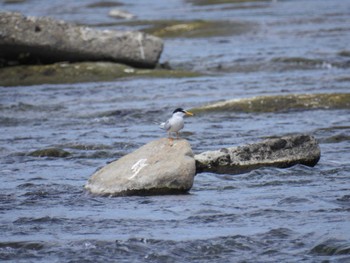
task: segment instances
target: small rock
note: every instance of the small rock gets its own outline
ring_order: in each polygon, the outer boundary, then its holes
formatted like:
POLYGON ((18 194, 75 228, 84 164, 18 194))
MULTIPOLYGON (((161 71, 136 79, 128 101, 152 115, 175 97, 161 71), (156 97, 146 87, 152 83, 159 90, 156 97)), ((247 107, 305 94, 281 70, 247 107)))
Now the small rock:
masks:
POLYGON ((178 194, 187 192, 191 189, 196 171, 194 159, 190 144, 185 140, 174 140, 172 144, 167 139, 163 138, 149 143, 143 146, 134 152, 127 155, 111 163, 94 173, 84 187, 93 194, 118 196, 125 195, 178 194))
POLYGON ((4 0, 4 2, 3 0, 4 4, 16 4, 25 2, 27 0, 4 0))
POLYGON ((127 19, 127 20, 135 18, 136 16, 126 11, 119 9, 113 9, 109 11, 109 16, 112 17, 116 18, 127 19))
POLYGON ((288 136, 278 138, 268 139, 258 143, 237 147, 225 148, 225 150, 211 151, 204 152, 195 156, 197 173, 208 172, 234 174, 244 173, 262 167, 272 166, 273 167, 286 168, 297 164, 301 164, 309 166, 315 166, 320 158, 320 148, 315 138, 309 135, 299 134, 298 135, 288 136))
POLYGON ((88 8, 107 8, 111 7, 120 6, 124 4, 114 1, 97 1, 99 2, 92 3, 87 5, 88 8))
POLYGON ((67 157, 71 154, 70 153, 61 149, 55 148, 49 148, 45 149, 42 149, 34 151, 28 154, 31 156, 36 157, 58 157, 62 158, 67 157))

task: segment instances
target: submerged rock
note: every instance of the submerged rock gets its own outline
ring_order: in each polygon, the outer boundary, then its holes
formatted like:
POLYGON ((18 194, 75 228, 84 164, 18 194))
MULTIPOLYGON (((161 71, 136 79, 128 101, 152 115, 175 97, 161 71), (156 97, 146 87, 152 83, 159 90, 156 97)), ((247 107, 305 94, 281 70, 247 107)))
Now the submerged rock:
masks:
MULTIPOLYGON (((202 38, 222 36, 237 35, 243 34, 251 31, 256 28, 256 24, 249 22, 232 21, 206 20, 139 20, 133 21, 114 23, 106 24, 109 26, 115 25, 116 26, 125 26, 139 28, 141 27, 143 32, 164 38, 175 38, 179 37, 184 38, 202 38)), ((100 26, 107 26, 104 24, 100 24, 100 26)))
POLYGON ((51 63, 63 61, 68 61, 72 62, 81 61, 110 61, 117 62, 138 67, 155 67, 163 49, 163 42, 160 38, 139 32, 127 32, 107 30, 97 30, 86 27, 78 26, 49 18, 43 17, 26 17, 18 13, 8 12, 0 12, 0 26, 1 30, 0 45, 0 58, 6 61, 14 61, 17 63, 51 63))
POLYGON ((319 146, 315 138, 309 135, 300 134, 298 135, 286 136, 278 138, 268 139, 261 142, 238 147, 224 148, 220 150, 204 152, 195 156, 197 173, 204 172, 224 173, 231 174, 237 174, 247 172, 262 167, 272 166, 273 167, 286 168, 297 164, 301 164, 309 166, 315 166, 319 160, 321 154, 319 146))
POLYGON ((32 151, 34 152, 29 153, 29 156, 38 157, 58 157, 62 158, 67 157, 71 154, 70 153, 64 150, 57 148, 46 148, 48 149, 43 149, 32 151))
POLYGON ((210 5, 227 4, 236 4, 241 3, 254 2, 258 2, 269 1, 267 0, 187 0, 187 2, 189 2, 193 4, 194 5, 210 5))
POLYGON ((350 93, 329 93, 325 94, 293 94, 285 95, 263 96, 259 96, 251 98, 235 99, 216 103, 192 109, 190 111, 195 113, 213 111, 227 111, 250 112, 274 112, 294 110, 317 109, 350 109, 350 93))
POLYGON ((111 7, 122 6, 123 4, 119 2, 113 1, 97 1, 99 2, 92 3, 87 5, 88 8, 107 8, 111 7))
POLYGON ((25 2, 27 0, 4 0, 4 2, 3 0, 4 4, 16 4, 25 2))
POLYGON ((195 77, 200 75, 199 73, 187 71, 158 69, 138 69, 115 63, 109 62, 90 62, 68 63, 63 62, 47 65, 26 65, 0 68, 0 86, 23 86, 41 84, 52 84, 75 83, 86 82, 111 81, 119 78, 140 77, 153 77, 157 78, 170 77, 176 78, 187 77, 195 77))
POLYGON ((176 140, 171 144, 164 138, 149 143, 143 146, 134 152, 127 155, 114 162, 110 163, 92 175, 85 187, 89 191, 94 194, 119 196, 122 195, 139 195, 162 194, 175 194, 188 192, 192 187, 196 169, 193 155, 190 144, 185 140, 176 140))

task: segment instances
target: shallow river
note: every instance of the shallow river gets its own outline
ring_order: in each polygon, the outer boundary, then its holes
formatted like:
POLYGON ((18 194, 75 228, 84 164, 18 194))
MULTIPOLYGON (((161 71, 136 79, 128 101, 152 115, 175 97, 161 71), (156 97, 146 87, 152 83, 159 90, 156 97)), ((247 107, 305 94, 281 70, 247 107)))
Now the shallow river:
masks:
MULTIPOLYGON (((327 0, 261 1, 241 4, 195 5, 181 0, 161 1, 142 0, 120 7, 136 15, 138 19, 199 19, 236 21, 252 25, 248 31, 237 35, 201 38, 182 38, 166 39, 161 62, 168 61, 172 66, 207 72, 206 76, 184 79, 130 79, 111 82, 20 87, 0 87, 0 232, 0 259, 15 262, 319 262, 350 262, 350 110, 336 110, 290 111, 254 114, 231 112, 213 113, 187 118, 183 136, 189 140, 195 153, 254 142, 269 136, 303 132, 312 134, 319 140, 322 154, 320 162, 314 167, 296 166, 286 169, 264 168, 240 175, 218 175, 207 173, 198 174, 189 195, 108 198, 91 196, 83 190, 83 186, 96 169, 136 149, 149 141, 166 136, 155 123, 166 119, 176 107, 189 108, 225 99, 276 94, 349 92, 350 80, 350 0, 327 0), (68 158, 41 158, 28 156, 31 151, 51 147, 61 148, 72 153, 68 158)), ((1 10, 16 10, 29 15, 48 16, 93 26, 115 22, 107 15, 109 8, 88 8, 87 4, 95 1, 59 1, 29 0, 19 4, 0 3, 1 10)), ((119 28, 111 24, 110 29, 119 28)))

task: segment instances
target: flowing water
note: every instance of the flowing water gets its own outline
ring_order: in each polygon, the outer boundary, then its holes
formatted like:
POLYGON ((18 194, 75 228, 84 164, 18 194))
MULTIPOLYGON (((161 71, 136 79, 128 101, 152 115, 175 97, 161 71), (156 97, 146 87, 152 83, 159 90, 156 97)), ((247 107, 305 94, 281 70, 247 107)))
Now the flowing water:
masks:
MULTIPOLYGON (((219 100, 260 95, 299 93, 328 93, 349 91, 350 0, 327 0, 264 1, 214 5, 195 5, 180 0, 162 1, 143 1, 126 2, 122 8, 136 15, 140 20, 173 19, 198 19, 236 21, 251 25, 247 32, 229 36, 166 39, 161 61, 169 61, 172 66, 207 72, 207 76, 184 79, 130 79, 111 82, 17 87, 0 87, 0 232, 0 259, 12 262, 319 262, 350 262, 350 110, 333 110, 290 111, 267 113, 242 113, 232 112, 210 113, 187 118, 183 136, 189 140, 195 153, 259 141, 268 136, 302 132, 312 134, 319 140, 322 154, 320 162, 314 167, 296 166, 286 169, 264 168, 240 175, 219 175, 203 173, 196 176, 193 188, 188 195, 108 198, 92 196, 83 190, 83 186, 94 171, 105 164, 130 152, 148 142, 166 136, 154 123, 165 120, 176 107, 190 108, 219 100), (72 153, 67 158, 35 157, 29 155, 33 150, 56 147, 72 153)), ((15 4, 0 3, 1 10, 17 10, 28 15, 49 16, 92 26, 115 21, 107 15, 109 9, 104 7, 90 8, 86 6, 95 1, 58 1, 30 0, 15 4)))

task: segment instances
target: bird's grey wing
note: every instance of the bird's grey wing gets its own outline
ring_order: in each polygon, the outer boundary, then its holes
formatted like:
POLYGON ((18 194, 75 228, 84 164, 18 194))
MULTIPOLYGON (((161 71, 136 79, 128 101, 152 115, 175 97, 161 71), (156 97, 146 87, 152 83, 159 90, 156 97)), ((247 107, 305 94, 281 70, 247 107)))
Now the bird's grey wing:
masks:
POLYGON ((169 120, 165 122, 167 123, 164 124, 164 128, 167 132, 171 127, 171 124, 169 120))
POLYGON ((171 128, 171 124, 170 124, 169 120, 165 122, 160 124, 159 126, 162 130, 163 129, 167 131, 171 128))

